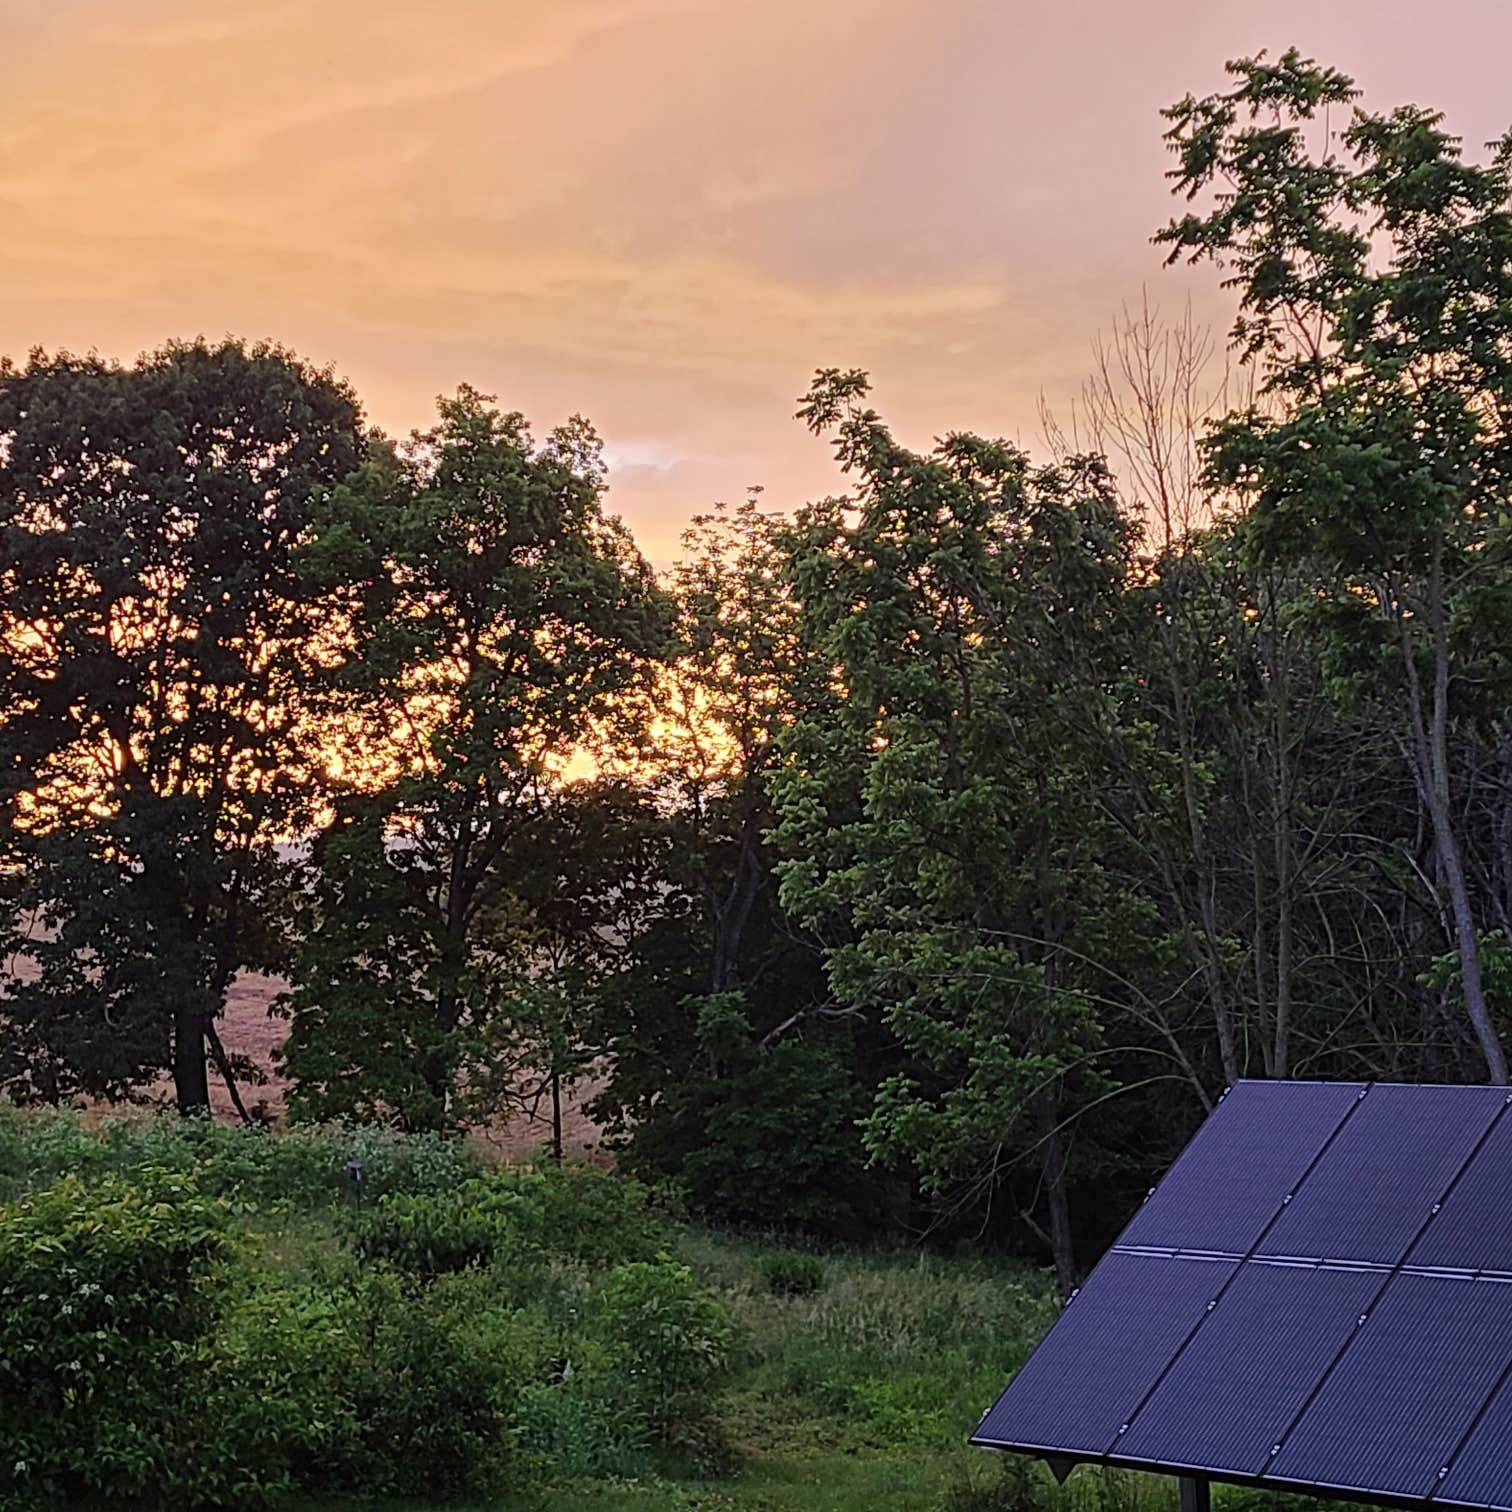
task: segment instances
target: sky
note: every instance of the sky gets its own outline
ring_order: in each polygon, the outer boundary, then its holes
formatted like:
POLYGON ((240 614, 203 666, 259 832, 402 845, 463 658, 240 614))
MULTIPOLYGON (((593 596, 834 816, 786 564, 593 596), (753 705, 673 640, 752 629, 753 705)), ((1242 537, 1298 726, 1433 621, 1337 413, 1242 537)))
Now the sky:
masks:
POLYGON ((756 483, 782 508, 841 488, 827 447, 792 417, 814 367, 869 368, 877 405, 911 444, 967 427, 1039 445, 1039 401, 1063 411, 1090 368, 1090 343, 1126 302, 1150 301, 1226 327, 1232 310, 1210 271, 1168 270, 1148 238, 1171 213, 1159 107, 1221 86, 1224 59, 1293 45, 1354 75, 1378 108, 1412 100, 1440 107, 1472 146, 1512 127, 1512 2, 1503 0, 519 0, 0 0, 0 353, 63 347, 127 358, 170 337, 271 336, 352 379, 373 421, 396 435, 430 423, 435 396, 468 381, 546 429, 576 411, 606 438, 612 502, 654 561, 670 560, 689 516, 756 483))

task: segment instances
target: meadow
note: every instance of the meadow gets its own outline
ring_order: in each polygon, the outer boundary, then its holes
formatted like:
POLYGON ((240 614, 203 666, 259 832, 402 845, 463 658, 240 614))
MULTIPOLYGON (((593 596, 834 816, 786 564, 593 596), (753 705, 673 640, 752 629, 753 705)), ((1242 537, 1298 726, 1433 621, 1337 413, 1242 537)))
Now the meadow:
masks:
POLYGON ((88 1123, 74 1113, 0 1114, 0 1285, 9 1309, 0 1326, 0 1456, 12 1504, 179 1501, 231 1505, 541 1508, 984 1508, 1017 1505, 1029 1484, 965 1441, 971 1427, 1053 1315, 1053 1288, 1044 1273, 1009 1261, 906 1250, 821 1250, 774 1236, 727 1233, 684 1220, 673 1197, 589 1166, 489 1169, 456 1141, 351 1126, 277 1133, 154 1114, 88 1123), (73 1310, 104 1290, 116 1306, 75 1325, 73 1310), (204 1391, 216 1401, 216 1424, 189 1422, 204 1391), (74 1389, 57 1389, 57 1370, 73 1370, 74 1389), (77 1361, 82 1336, 99 1357, 77 1361))
MULTIPOLYGON (((353 1125, 274 1132, 148 1112, 89 1121, 75 1112, 0 1113, 0 1506, 260 1506, 322 1512, 598 1512, 670 1509, 675 1512, 1169 1512, 1175 1487, 1156 1478, 1083 1468, 1058 1487, 1042 1467, 970 1448, 969 1430, 1055 1316, 1050 1275, 1011 1259, 906 1248, 821 1248, 785 1235, 728 1232, 687 1220, 674 1196, 587 1164, 493 1167, 457 1140, 353 1125)), ((1228 1512, 1303 1503, 1219 1487, 1214 1500, 1228 1512)))

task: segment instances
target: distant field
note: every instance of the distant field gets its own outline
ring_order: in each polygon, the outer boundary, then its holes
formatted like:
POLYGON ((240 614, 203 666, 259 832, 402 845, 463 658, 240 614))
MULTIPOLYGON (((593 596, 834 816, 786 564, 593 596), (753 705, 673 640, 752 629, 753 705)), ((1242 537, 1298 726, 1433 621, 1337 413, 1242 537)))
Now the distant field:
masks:
MULTIPOLYGON (((248 1057, 265 1079, 240 1086, 248 1111, 277 1121, 284 1114, 288 1083, 276 1070, 275 1053, 287 1036, 287 1022, 269 1013, 273 1001, 286 985, 282 978, 246 971, 234 978, 218 1030, 229 1054, 248 1057)), ((506 1123, 477 1130, 477 1138, 506 1156, 527 1153, 550 1141, 550 1108, 545 1106, 537 1118, 521 1114, 506 1123)), ((581 1108, 595 1088, 585 1083, 564 1104, 564 1147, 583 1153, 598 1146, 599 1129, 581 1108)), ((224 1083, 212 1067, 210 1082, 211 1103, 217 1116, 230 1120, 237 1116, 224 1083)), ((149 1095, 166 1103, 171 1101, 171 1087, 166 1074, 149 1095)), ((32 965, 22 958, 6 964, 20 977, 29 974, 32 965)))

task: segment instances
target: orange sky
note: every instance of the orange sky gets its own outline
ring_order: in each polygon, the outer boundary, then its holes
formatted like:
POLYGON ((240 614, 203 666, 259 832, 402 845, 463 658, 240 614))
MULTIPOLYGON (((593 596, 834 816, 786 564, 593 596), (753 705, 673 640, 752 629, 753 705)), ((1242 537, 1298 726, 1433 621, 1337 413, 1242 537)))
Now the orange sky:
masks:
POLYGON ((1168 306, 1192 297, 1227 322, 1210 277, 1164 272, 1147 236, 1168 214, 1157 108, 1184 92, 1217 86, 1224 57, 1293 43, 1357 75, 1374 103, 1431 102, 1474 144, 1512 126, 1512 2, 1493 0, 691 0, 0 0, 0 351, 62 345, 126 356, 169 335, 272 335, 351 376, 376 421, 397 432, 428 422, 433 395, 466 379, 546 426, 578 409, 610 442, 614 502, 655 559, 666 560, 688 515, 757 481, 783 506, 836 487, 827 452, 790 415, 815 365, 870 367, 882 406, 911 441, 966 425, 1037 443, 1036 396, 1062 401, 1082 379, 1092 334, 1145 285, 1168 306))

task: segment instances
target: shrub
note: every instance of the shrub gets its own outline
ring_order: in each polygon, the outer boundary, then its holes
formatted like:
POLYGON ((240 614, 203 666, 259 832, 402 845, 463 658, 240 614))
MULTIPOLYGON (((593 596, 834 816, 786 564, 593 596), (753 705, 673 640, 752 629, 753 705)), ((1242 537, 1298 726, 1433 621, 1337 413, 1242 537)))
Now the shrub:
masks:
POLYGON ((638 1185, 585 1167, 560 1169, 505 1171, 477 1177, 443 1194, 389 1194, 353 1217, 351 1228, 355 1252, 365 1262, 382 1262, 423 1279, 491 1264, 497 1258, 534 1265, 549 1258, 602 1267, 654 1256, 664 1236, 659 1223, 648 1210, 645 1190, 638 1185))
POLYGON ((624 1477, 638 1475, 645 1467, 650 1438, 644 1413, 614 1389, 615 1381, 578 1373, 562 1381, 533 1383, 522 1391, 518 1404, 516 1429, 521 1447, 546 1463, 557 1476, 624 1477))
POLYGON ((622 1377, 631 1398, 644 1408, 653 1435, 665 1443, 679 1442, 682 1434, 710 1421, 713 1392, 730 1370, 735 1340, 734 1329, 721 1301, 699 1283, 690 1269, 663 1256, 652 1262, 638 1262, 618 1268, 611 1274, 600 1301, 600 1321, 612 1368, 622 1377))
POLYGON ((232 1250, 226 1205, 201 1193, 186 1176, 149 1170, 136 1186, 108 1177, 92 1188, 72 1178, 0 1210, 0 1475, 19 1491, 78 1498, 87 1494, 197 1499, 197 1464, 180 1452, 195 1432, 184 1413, 195 1406, 193 1382, 198 1357, 215 1324, 219 1287, 232 1250))
POLYGON ((861 1234, 875 1227, 882 1205, 882 1189, 868 1166, 859 1126, 871 1102, 842 1048, 817 1041, 785 1039, 731 1075, 670 1088, 627 1137, 626 1164, 637 1175, 670 1179, 682 1185, 691 1211, 723 1223, 756 1228, 797 1228, 838 1236, 861 1234))
POLYGON ((511 1424, 524 1371, 512 1315, 498 1307, 483 1277, 452 1275, 420 1289, 391 1272, 379 1270, 365 1274, 338 1305, 348 1335, 347 1390, 355 1427, 349 1467, 337 1484, 372 1494, 443 1497, 497 1485, 509 1461, 511 1424))
POLYGON ((437 1134, 405 1134, 381 1125, 304 1126, 281 1132, 165 1113, 108 1118, 95 1129, 69 1110, 0 1110, 0 1194, 48 1186, 65 1175, 134 1177, 147 1170, 195 1173, 202 1192, 243 1203, 316 1209, 351 1202, 356 1194, 348 1166, 355 1161, 362 1171, 362 1194, 367 1201, 395 1192, 443 1193, 480 1174, 479 1163, 457 1139, 437 1134))
POLYGON ((359 1461, 360 1432, 351 1391, 354 1343, 338 1305, 319 1290, 291 1286, 258 1275, 228 1307, 195 1389, 195 1406, 208 1428, 197 1476, 199 1498, 223 1506, 240 1507, 261 1497, 326 1486, 345 1487, 348 1477, 333 1478, 333 1469, 350 1467, 359 1461))
POLYGON ((775 1296, 798 1297, 814 1295, 824 1288, 827 1278, 826 1267, 817 1256, 795 1251, 777 1251, 760 1256, 758 1267, 767 1291, 775 1296))
POLYGON ((587 1166, 570 1164, 504 1172, 491 1179, 519 1199, 511 1211, 510 1249, 517 1255, 547 1255, 596 1267, 610 1267, 655 1257, 668 1238, 661 1223, 649 1209, 647 1188, 632 1180, 587 1166))
POLYGON ((397 1193, 386 1195, 354 1217, 352 1231, 355 1251, 362 1261, 383 1263, 423 1279, 488 1265, 504 1240, 510 1195, 484 1181, 475 1180, 444 1196, 397 1193))

